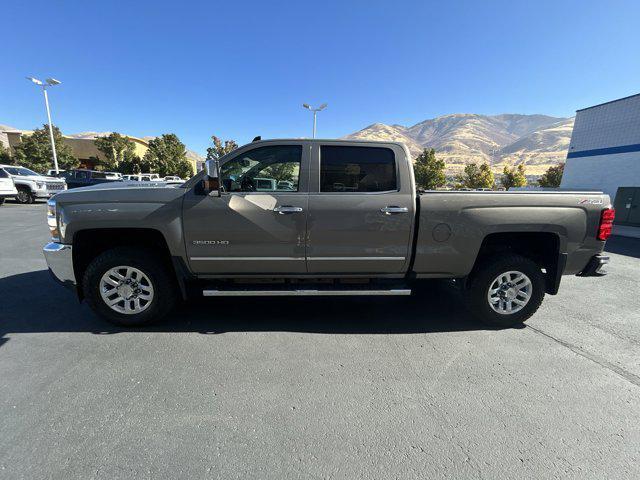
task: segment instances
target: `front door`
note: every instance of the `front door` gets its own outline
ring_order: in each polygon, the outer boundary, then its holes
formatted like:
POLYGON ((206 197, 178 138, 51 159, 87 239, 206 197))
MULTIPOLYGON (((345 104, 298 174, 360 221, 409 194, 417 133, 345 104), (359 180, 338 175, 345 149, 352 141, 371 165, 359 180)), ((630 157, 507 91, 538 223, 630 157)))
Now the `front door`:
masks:
POLYGON ((198 274, 287 274, 306 273, 305 250, 306 217, 308 208, 307 186, 309 158, 309 146, 304 142, 278 142, 277 146, 266 144, 255 147, 245 147, 229 160, 221 164, 220 173, 224 191, 220 198, 199 194, 198 189, 193 189, 185 196, 183 213, 184 231, 187 253, 192 271, 198 274))
POLYGON ((395 145, 364 144, 360 146, 347 146, 328 142, 314 146, 314 157, 311 177, 315 183, 310 186, 308 223, 307 264, 309 273, 332 273, 391 274, 403 272, 409 262, 411 237, 415 210, 415 199, 412 186, 409 181, 400 182, 400 178, 411 179, 410 167, 404 159, 405 153, 403 149, 395 145))

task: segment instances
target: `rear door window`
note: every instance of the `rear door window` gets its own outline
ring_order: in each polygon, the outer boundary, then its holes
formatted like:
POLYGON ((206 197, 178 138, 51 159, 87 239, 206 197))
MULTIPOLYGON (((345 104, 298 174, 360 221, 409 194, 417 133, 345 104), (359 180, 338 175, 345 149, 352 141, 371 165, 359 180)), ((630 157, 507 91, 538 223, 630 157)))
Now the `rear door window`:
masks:
POLYGON ((377 192, 394 191, 398 190, 395 156, 392 149, 381 147, 337 146, 325 145, 320 148, 320 192, 377 192))

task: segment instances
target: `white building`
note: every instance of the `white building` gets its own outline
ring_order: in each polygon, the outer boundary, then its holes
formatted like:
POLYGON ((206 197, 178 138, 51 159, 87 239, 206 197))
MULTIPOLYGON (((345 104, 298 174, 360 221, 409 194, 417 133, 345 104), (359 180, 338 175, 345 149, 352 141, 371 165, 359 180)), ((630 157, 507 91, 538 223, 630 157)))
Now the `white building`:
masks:
POLYGON ((616 223, 640 226, 640 94, 635 95, 579 110, 577 112, 561 186, 562 188, 579 189, 596 189, 604 191, 615 201, 616 213, 616 223))

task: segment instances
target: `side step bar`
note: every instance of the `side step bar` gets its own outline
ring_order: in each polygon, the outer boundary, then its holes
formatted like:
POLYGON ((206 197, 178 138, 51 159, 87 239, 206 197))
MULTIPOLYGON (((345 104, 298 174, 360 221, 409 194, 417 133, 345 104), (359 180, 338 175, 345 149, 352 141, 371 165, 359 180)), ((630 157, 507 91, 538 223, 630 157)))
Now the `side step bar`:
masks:
POLYGON ((369 290, 322 290, 300 289, 294 290, 203 290, 203 296, 208 297, 235 296, 406 296, 412 294, 410 289, 369 290))

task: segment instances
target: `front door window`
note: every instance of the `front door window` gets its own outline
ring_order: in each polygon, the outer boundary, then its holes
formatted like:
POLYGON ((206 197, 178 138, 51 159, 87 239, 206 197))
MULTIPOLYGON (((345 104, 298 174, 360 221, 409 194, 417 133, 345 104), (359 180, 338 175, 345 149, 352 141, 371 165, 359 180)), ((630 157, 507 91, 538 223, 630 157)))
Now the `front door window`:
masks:
POLYGON ((299 191, 300 166, 303 148, 299 145, 279 145, 260 147, 246 152, 221 166, 221 175, 223 187, 226 192, 295 192, 299 191))

